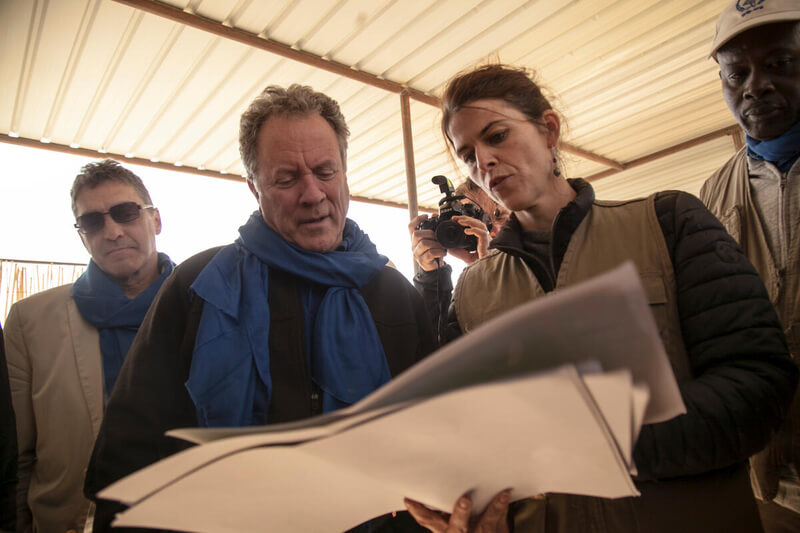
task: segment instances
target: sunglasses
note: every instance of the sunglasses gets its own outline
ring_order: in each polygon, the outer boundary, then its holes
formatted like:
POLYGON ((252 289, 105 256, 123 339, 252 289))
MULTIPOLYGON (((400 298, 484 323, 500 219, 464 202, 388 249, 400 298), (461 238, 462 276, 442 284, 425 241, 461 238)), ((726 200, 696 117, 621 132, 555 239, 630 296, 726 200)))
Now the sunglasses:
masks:
POLYGON ((143 209, 154 209, 152 205, 143 206, 133 202, 124 202, 110 207, 107 212, 90 212, 77 217, 74 226, 80 232, 84 234, 91 234, 96 232, 102 230, 105 224, 105 215, 108 214, 115 223, 124 224, 132 222, 138 219, 143 209))

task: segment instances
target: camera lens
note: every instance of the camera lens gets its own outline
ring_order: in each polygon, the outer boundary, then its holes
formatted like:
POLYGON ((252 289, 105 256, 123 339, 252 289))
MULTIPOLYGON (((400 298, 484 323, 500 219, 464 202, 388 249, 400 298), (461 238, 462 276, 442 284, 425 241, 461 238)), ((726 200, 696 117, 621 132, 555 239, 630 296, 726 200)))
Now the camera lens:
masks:
POLYGON ((436 230, 436 239, 446 248, 465 248, 468 246, 467 237, 464 232, 464 227, 452 220, 447 220, 439 224, 436 230))

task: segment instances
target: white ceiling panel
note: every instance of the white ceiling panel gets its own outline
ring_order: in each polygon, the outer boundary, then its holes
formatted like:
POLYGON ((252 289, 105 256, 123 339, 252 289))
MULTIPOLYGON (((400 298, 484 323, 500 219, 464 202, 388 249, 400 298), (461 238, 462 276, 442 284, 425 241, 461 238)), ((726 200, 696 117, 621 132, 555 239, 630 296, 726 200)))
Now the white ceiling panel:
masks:
POLYGON ((467 67, 501 60, 532 69, 567 119, 565 155, 565 171, 569 176, 602 177, 594 181, 599 193, 628 197, 653 191, 653 187, 679 187, 695 192, 706 175, 733 153, 734 121, 721 98, 715 62, 706 59, 716 18, 727 0, 0 0, 0 76, 0 141, 51 142, 40 146, 83 153, 101 153, 155 165, 176 165, 218 177, 240 176, 244 170, 238 155, 238 124, 241 111, 267 85, 307 84, 338 99, 351 129, 348 170, 351 193, 356 198, 405 206, 408 198, 400 91, 408 89, 417 198, 422 208, 435 208, 440 194, 429 178, 443 173, 458 183, 464 176, 447 154, 440 132, 437 98, 448 78, 467 67), (611 166, 628 168, 615 174, 611 166))

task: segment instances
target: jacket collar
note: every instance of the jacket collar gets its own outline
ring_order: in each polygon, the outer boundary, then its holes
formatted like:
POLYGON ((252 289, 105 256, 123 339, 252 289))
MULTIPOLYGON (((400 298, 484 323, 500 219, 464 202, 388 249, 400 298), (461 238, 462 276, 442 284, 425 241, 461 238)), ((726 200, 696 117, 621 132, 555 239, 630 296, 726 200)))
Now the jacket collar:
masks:
MULTIPOLYGON (((565 251, 569 238, 590 210, 595 198, 594 192, 589 182, 579 178, 566 180, 576 193, 576 197, 558 212, 551 229, 553 236, 552 241, 554 245, 559 241, 564 240, 563 247, 565 251)), ((498 249, 505 252, 523 251, 521 240, 522 229, 516 215, 512 213, 507 222, 490 244, 490 248, 498 249)), ((559 255, 563 256, 563 249, 559 255)))

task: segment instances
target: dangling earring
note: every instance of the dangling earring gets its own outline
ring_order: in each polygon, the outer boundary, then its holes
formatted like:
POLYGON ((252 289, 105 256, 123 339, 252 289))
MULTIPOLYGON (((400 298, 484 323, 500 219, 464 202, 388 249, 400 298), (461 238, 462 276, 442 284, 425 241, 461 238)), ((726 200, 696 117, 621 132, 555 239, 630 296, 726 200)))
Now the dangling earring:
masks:
POLYGON ((559 167, 558 168, 558 163, 556 155, 556 149, 554 146, 552 149, 553 159, 553 163, 554 167, 553 170, 553 174, 557 177, 561 176, 561 171, 559 167))

